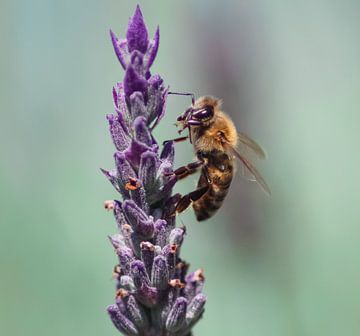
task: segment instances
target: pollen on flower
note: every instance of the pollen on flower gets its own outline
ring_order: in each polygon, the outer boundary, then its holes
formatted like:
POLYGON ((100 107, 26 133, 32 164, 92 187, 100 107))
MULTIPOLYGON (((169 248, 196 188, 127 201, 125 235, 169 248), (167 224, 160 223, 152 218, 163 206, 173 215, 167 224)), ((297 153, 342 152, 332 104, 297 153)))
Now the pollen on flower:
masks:
POLYGON ((104 202, 104 208, 108 211, 113 210, 115 206, 114 203, 114 201, 112 200, 107 200, 105 201, 104 202))
POLYGON ((148 241, 144 241, 140 243, 140 248, 144 250, 147 250, 153 252, 155 250, 155 246, 149 242, 148 241))
POLYGON ((122 231, 127 233, 131 233, 132 230, 131 225, 125 223, 125 224, 122 225, 122 231))
POLYGON ((194 272, 194 280, 197 281, 204 281, 205 279, 204 273, 202 268, 199 269, 194 272))
POLYGON ((129 177, 129 181, 125 184, 125 189, 131 191, 129 190, 133 191, 139 189, 141 185, 140 181, 137 178, 129 177))
POLYGON ((122 299, 128 296, 129 294, 130 293, 126 290, 121 288, 118 290, 117 291, 115 297, 117 300, 118 298, 122 299))
POLYGON ((170 247, 170 253, 176 253, 177 249, 178 249, 178 245, 176 244, 171 244, 170 247))
POLYGON ((182 280, 178 279, 173 279, 169 281, 169 285, 172 287, 176 288, 180 288, 181 289, 185 287, 185 284, 180 281, 182 280))

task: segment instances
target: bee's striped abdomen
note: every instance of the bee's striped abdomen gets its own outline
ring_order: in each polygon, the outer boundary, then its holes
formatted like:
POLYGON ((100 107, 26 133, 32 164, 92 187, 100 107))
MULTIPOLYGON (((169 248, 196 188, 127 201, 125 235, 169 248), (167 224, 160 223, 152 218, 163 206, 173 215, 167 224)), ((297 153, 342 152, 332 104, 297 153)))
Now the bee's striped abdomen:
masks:
POLYGON ((208 184, 206 174, 210 181, 209 190, 198 200, 193 203, 193 207, 196 216, 199 221, 208 219, 220 208, 228 192, 233 176, 233 167, 232 160, 229 159, 227 155, 223 153, 220 157, 219 155, 208 156, 208 164, 203 169, 198 184, 198 188, 208 184))

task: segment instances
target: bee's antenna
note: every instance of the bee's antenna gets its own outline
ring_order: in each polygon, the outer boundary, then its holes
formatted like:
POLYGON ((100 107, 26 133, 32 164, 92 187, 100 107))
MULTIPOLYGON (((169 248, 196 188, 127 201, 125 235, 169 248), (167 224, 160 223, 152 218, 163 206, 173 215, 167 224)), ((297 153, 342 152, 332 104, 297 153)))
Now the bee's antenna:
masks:
POLYGON ((195 101, 195 95, 192 93, 186 93, 172 92, 168 92, 168 94, 178 95, 187 96, 191 96, 192 101, 192 105, 194 105, 195 101))

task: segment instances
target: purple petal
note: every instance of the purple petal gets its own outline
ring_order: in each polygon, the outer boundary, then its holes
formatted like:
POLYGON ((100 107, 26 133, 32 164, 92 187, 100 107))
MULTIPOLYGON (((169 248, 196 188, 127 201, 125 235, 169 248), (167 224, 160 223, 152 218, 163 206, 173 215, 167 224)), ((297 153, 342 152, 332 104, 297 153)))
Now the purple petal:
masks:
POLYGON ((143 61, 144 55, 140 52, 137 50, 135 50, 131 52, 130 59, 131 64, 135 71, 142 76, 144 76, 146 71, 145 67, 144 69, 143 61))
POLYGON ((121 230, 122 226, 127 223, 123 213, 122 210, 121 206, 121 202, 115 200, 114 203, 114 211, 113 209, 114 216, 116 220, 119 230, 121 230))
POLYGON ((131 236, 132 246, 133 251, 137 258, 140 259, 141 257, 141 247, 140 249, 141 244, 144 240, 145 239, 150 239, 149 237, 145 237, 140 234, 137 232, 133 232, 131 236))
POLYGON ((144 309, 141 305, 140 306, 133 295, 129 295, 126 299, 126 304, 127 312, 131 320, 139 330, 143 330, 148 328, 149 327, 149 323, 148 318, 144 309))
POLYGON ((143 62, 143 57, 144 57, 142 53, 137 50, 133 50, 135 51, 132 51, 130 57, 130 61, 134 68, 138 73, 137 67, 138 67, 142 66, 143 62))
POLYGON ((162 88, 163 80, 159 74, 154 74, 156 75, 151 76, 151 78, 149 78, 148 82, 150 86, 157 90, 162 88))
POLYGON ((120 190, 124 198, 129 198, 129 192, 127 188, 126 189, 126 185, 129 181, 129 178, 136 178, 136 174, 135 172, 129 163, 126 157, 126 156, 127 155, 122 152, 116 152, 114 155, 117 172, 118 182, 120 190))
POLYGON ((142 152, 141 156, 139 172, 139 177, 142 182, 144 187, 147 192, 151 192, 155 188, 156 176, 157 154, 151 151, 147 151, 143 153, 142 152))
POLYGON ((110 242, 114 248, 114 249, 118 249, 124 247, 126 247, 123 236, 120 234, 115 234, 113 235, 109 235, 108 237, 110 242))
POLYGON ((186 297, 190 300, 202 291, 205 279, 203 273, 204 272, 200 269, 196 271, 189 274, 185 279, 186 284, 185 287, 185 293, 186 297))
POLYGON ((130 275, 124 275, 120 277, 120 284, 121 288, 122 288, 128 291, 133 291, 135 288, 133 281, 130 275))
POLYGON ((153 75, 148 81, 149 84, 148 89, 147 111, 148 115, 148 119, 147 121, 149 126, 155 119, 157 119, 162 112, 165 102, 163 92, 165 90, 162 84, 163 81, 159 75, 153 75))
POLYGON ((181 246, 182 243, 184 238, 185 232, 185 230, 181 228, 175 228, 170 232, 169 241, 170 244, 175 244, 179 246, 181 246))
POLYGON ((164 160, 163 160, 158 168, 157 175, 158 178, 162 178, 162 179, 165 183, 171 176, 175 176, 171 174, 173 170, 172 163, 168 161, 164 160))
POLYGON ((139 335, 139 333, 137 329, 133 323, 124 315, 121 313, 117 305, 112 305, 107 308, 107 310, 109 315, 113 323, 118 330, 123 333, 130 336, 135 336, 139 335))
POLYGON ((152 138, 148 128, 147 128, 146 124, 145 117, 140 116, 135 119, 133 125, 135 132, 135 138, 140 142, 148 146, 152 146, 152 138))
POLYGON ((132 200, 125 200, 122 206, 125 216, 130 224, 134 231, 140 235, 145 238, 151 238, 154 232, 154 224, 151 217, 148 217, 144 211, 132 200))
POLYGON ((148 34, 147 29, 145 25, 141 11, 139 6, 137 6, 134 16, 130 20, 128 25, 127 36, 127 41, 130 52, 136 49, 144 53, 146 52, 148 44, 148 34))
POLYGON ((169 244, 163 247, 161 254, 166 258, 167 262, 170 279, 174 274, 176 265, 177 255, 178 246, 175 244, 169 244))
POLYGON ((164 220, 160 219, 155 222, 155 241, 156 245, 163 247, 166 245, 167 241, 167 222, 164 220))
POLYGON ((126 149, 124 153, 125 155, 126 160, 128 160, 135 168, 139 167, 141 155, 145 152, 151 150, 151 148, 142 143, 141 143, 136 140, 132 140, 130 147, 126 149))
POLYGON ((175 152, 174 151, 174 145, 173 141, 168 141, 164 144, 160 157, 163 160, 169 161, 172 164, 174 160, 174 156, 175 152))
POLYGON ((132 118, 133 119, 137 118, 139 116, 145 116, 146 114, 146 106, 145 106, 143 94, 141 92, 135 91, 130 97, 130 107, 132 118))
POLYGON ((168 89, 164 91, 162 101, 161 107, 160 110, 159 108, 160 112, 155 120, 154 124, 152 125, 151 130, 153 130, 158 124, 165 114, 166 108, 166 104, 168 93, 168 89))
POLYGON ((148 274, 151 274, 152 270, 152 266, 155 254, 155 248, 153 244, 147 241, 145 243, 145 241, 140 244, 141 252, 141 258, 145 266, 146 270, 148 274))
POLYGON ((151 277, 152 285, 157 288, 161 290, 165 289, 168 287, 169 275, 168 267, 166 257, 160 255, 156 257, 155 257, 152 269, 151 277))
POLYGON ((130 139, 119 121, 118 117, 113 115, 114 114, 108 114, 106 117, 109 123, 109 128, 112 139, 115 146, 117 150, 122 151, 126 149, 130 144, 130 139))
POLYGON ((145 190, 143 186, 142 185, 139 189, 132 191, 130 191, 130 195, 132 200, 134 200, 136 204, 140 206, 148 215, 149 211, 149 205, 147 201, 146 196, 145 190))
POLYGON ((148 49, 144 57, 144 61, 146 65, 147 69, 149 69, 153 63, 154 60, 157 54, 157 50, 158 51, 160 37, 159 26, 158 26, 155 33, 154 39, 149 42, 149 44, 148 49))
POLYGON ((106 177, 114 187, 117 191, 121 193, 122 192, 120 187, 119 186, 119 179, 117 177, 116 171, 114 170, 107 171, 107 170, 100 168, 101 171, 106 177))
POLYGON ((126 315, 126 307, 124 302, 121 298, 117 298, 116 300, 116 304, 119 309, 119 310, 122 314, 126 315))
POLYGON ((119 108, 118 101, 118 95, 115 87, 113 87, 113 91, 112 92, 113 96, 113 100, 115 108, 117 109, 119 108))
POLYGON ((172 308, 171 309, 166 321, 166 329, 171 332, 175 332, 179 330, 184 324, 186 315, 187 304, 187 300, 183 297, 178 297, 180 298, 177 298, 172 308))
POLYGON ((117 249, 116 252, 118 256, 120 265, 122 270, 123 270, 124 274, 129 275, 130 271, 130 266, 134 259, 134 255, 131 249, 127 247, 121 247, 117 249))
POLYGON ((132 93, 138 91, 142 93, 145 93, 148 85, 146 80, 136 72, 134 68, 133 68, 130 64, 126 70, 124 81, 124 90, 126 97, 130 97, 132 93))
POLYGON ((204 307, 207 299, 205 295, 201 293, 200 293, 193 298, 188 306, 186 316, 187 324, 190 324, 196 322, 196 321, 200 316, 204 310, 204 307))
POLYGON ((129 63, 129 53, 127 45, 126 40, 121 40, 119 41, 115 34, 110 29, 110 34, 115 53, 119 61, 123 68, 123 69, 127 69, 126 68, 129 63))
POLYGON ((144 263, 138 260, 136 260, 131 263, 131 273, 134 283, 135 287, 139 289, 140 288, 144 285, 150 285, 150 280, 148 275, 146 271, 144 263))
POLYGON ((129 114, 126 103, 125 96, 124 87, 122 83, 118 83, 116 88, 113 88, 113 95, 115 108, 117 112, 119 120, 119 121, 122 125, 124 129, 124 130, 128 132, 127 119, 129 119, 129 114))
POLYGON ((159 290, 153 287, 144 284, 141 288, 136 291, 136 298, 144 305, 149 308, 151 308, 155 306, 159 301, 161 297, 159 290))

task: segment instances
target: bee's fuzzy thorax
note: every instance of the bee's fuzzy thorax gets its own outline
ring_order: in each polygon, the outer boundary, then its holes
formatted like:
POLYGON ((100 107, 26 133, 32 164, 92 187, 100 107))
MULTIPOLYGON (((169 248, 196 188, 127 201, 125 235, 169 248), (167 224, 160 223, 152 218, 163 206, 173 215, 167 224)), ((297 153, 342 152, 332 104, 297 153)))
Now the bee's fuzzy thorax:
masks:
POLYGON ((231 119, 225 113, 218 108, 214 108, 214 116, 211 120, 206 127, 196 127, 191 129, 195 152, 198 151, 211 151, 213 150, 224 151, 223 145, 218 135, 220 133, 224 135, 230 145, 236 147, 238 138, 236 129, 234 124, 231 119))
POLYGON ((202 107, 207 105, 212 107, 215 109, 220 109, 222 105, 222 100, 212 96, 202 96, 197 99, 194 105, 194 107, 202 107))

